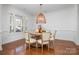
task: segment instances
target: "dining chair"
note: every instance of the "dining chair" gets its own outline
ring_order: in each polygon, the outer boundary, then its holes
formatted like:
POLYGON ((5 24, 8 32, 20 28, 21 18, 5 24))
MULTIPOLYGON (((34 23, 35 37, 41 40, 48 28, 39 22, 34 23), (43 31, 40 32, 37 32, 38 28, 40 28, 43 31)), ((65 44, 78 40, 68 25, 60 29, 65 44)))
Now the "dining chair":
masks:
POLYGON ((55 55, 55 39, 57 31, 56 29, 55 31, 51 32, 50 41, 50 43, 53 43, 49 46, 51 46, 52 49, 53 47, 54 53, 55 55))
POLYGON ((48 45, 48 52, 49 50, 49 46, 50 36, 50 32, 43 32, 42 34, 42 38, 38 40, 38 44, 40 44, 42 48, 42 52, 43 50, 43 45, 48 45))
POLYGON ((31 36, 27 31, 25 34, 25 40, 26 44, 29 44, 29 48, 30 50, 30 45, 37 42, 36 41, 33 37, 32 39, 31 36))

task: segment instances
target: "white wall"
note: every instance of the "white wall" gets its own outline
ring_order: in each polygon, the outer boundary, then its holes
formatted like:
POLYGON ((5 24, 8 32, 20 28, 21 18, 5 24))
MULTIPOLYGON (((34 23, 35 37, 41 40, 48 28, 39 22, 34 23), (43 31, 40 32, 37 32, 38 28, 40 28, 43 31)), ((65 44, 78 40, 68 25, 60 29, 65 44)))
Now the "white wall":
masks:
POLYGON ((50 30, 48 31, 57 30, 57 33, 56 33, 56 39, 62 39, 62 40, 70 40, 70 41, 74 41, 75 43, 78 44, 78 42, 79 42, 77 38, 77 8, 75 7, 75 5, 72 6, 67 8, 65 8, 57 11, 55 11, 51 13, 46 14, 46 19, 47 19, 47 22, 46 25, 44 27, 50 30), (78 42, 77 42, 78 41, 78 42))
POLYGON ((50 31, 57 30, 56 36, 56 40, 57 39, 69 40, 77 42, 75 41, 77 29, 77 14, 76 9, 74 4, 73 6, 66 8, 64 8, 60 10, 54 11, 50 13, 46 14, 47 23, 46 24, 44 27, 50 31))
POLYGON ((78 4, 75 6, 77 10, 77 35, 76 42, 78 46, 79 44, 79 4, 78 4))
POLYGON ((1 31, 1 8, 2 6, 0 4, 0 33, 1 31))
POLYGON ((2 5, 0 5, 0 50, 2 50, 2 45, 1 47, 2 43, 1 32, 1 9, 2 5))
POLYGON ((26 24, 27 28, 27 31, 31 32, 29 31, 33 32, 35 29, 35 27, 34 22, 35 24, 34 19, 32 15, 31 20, 32 21, 28 20, 27 22, 27 26, 26 24))
MULTIPOLYGON (((24 20, 26 26, 27 24, 28 23, 26 22, 31 21, 31 16, 27 14, 27 13, 20 9, 12 6, 10 5, 3 5, 2 8, 2 17, 3 15, 2 20, 2 28, 3 36, 2 34, 3 44, 7 43, 20 39, 24 38, 24 37, 23 33, 20 32, 10 33, 10 28, 9 30, 10 26, 10 20, 9 16, 10 14, 8 13, 12 13, 18 15, 26 17, 25 18, 25 22, 24 20)), ((30 24, 29 26, 31 26, 30 24)), ((27 25, 26 27, 28 27, 27 25)))
POLYGON ((69 8, 64 8, 60 10, 54 11, 50 13, 45 14, 47 22, 45 26, 47 28, 51 30, 55 29, 58 30, 69 30, 76 31, 77 29, 77 20, 75 20, 76 18, 76 11, 74 6, 70 7, 71 8, 67 7, 69 8))

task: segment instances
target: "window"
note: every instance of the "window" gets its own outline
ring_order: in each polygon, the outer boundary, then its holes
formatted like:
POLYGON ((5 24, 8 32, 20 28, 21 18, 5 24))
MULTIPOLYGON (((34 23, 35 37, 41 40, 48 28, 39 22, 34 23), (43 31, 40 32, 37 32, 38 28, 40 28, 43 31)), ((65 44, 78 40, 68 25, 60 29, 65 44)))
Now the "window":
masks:
POLYGON ((11 12, 10 17, 10 32, 22 32, 23 30, 23 17, 18 15, 13 15, 11 12))
POLYGON ((15 18, 15 31, 18 32, 22 32, 23 30, 23 26, 22 21, 22 19, 23 21, 22 16, 20 16, 16 15, 15 18))
POLYGON ((12 12, 10 15, 10 32, 14 32, 14 18, 12 12))

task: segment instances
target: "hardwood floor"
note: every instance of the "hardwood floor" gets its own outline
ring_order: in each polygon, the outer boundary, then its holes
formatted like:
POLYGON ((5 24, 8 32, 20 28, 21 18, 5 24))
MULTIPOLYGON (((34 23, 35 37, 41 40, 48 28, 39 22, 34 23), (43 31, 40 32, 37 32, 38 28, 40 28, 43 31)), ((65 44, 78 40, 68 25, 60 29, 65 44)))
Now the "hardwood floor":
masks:
POLYGON ((77 55, 79 55, 79 45, 77 45, 77 55))
POLYGON ((49 55, 53 54, 53 50, 49 49, 51 50, 49 51, 46 49, 45 48, 42 53, 42 50, 40 48, 36 50, 36 48, 31 48, 30 51, 27 47, 26 49, 26 46, 22 45, 23 46, 20 46, 14 49, 7 49, 4 51, 4 55, 49 55))
POLYGON ((44 46, 44 48, 43 53, 41 48, 36 49, 35 47, 31 47, 29 51, 29 49, 25 43, 25 41, 23 40, 20 40, 13 42, 3 45, 3 55, 53 55, 54 54, 54 50, 53 49, 49 49, 49 52, 47 46, 44 46))
POLYGON ((10 43, 7 43, 7 44, 3 45, 3 51, 2 52, 0 52, 0 54, 2 54, 2 55, 53 55, 56 54, 56 55, 63 55, 64 54, 64 55, 75 55, 76 54, 78 55, 79 54, 79 49, 78 48, 79 48, 79 46, 77 46, 77 50, 76 50, 76 45, 73 42, 70 42, 71 41, 57 40, 55 41, 56 44, 55 44, 55 49, 52 48, 53 45, 52 45, 52 42, 50 42, 50 48, 49 51, 48 50, 47 46, 44 46, 44 48, 42 53, 41 47, 38 48, 37 50, 35 47, 31 46, 30 51, 27 44, 26 44, 24 39, 18 40, 10 43), (66 51, 67 48, 67 51, 66 51), (77 52, 76 52, 77 51, 77 52))

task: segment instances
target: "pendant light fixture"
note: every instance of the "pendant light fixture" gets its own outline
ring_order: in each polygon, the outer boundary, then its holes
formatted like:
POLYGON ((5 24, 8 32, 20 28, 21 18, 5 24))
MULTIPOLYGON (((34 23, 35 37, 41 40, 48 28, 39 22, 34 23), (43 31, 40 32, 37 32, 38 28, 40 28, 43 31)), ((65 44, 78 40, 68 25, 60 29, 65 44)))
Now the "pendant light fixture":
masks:
POLYGON ((38 15, 37 16, 36 20, 36 24, 42 23, 40 24, 44 23, 45 25, 46 21, 45 17, 42 11, 42 5, 44 4, 40 4, 40 11, 38 15))

